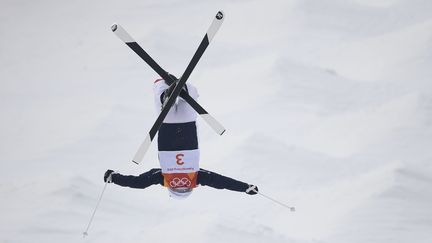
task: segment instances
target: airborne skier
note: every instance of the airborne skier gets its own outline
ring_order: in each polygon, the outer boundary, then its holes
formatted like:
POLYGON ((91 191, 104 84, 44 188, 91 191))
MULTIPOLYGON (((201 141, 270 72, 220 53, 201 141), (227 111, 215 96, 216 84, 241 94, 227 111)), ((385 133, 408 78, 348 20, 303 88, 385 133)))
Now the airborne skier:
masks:
POLYGON ((120 25, 114 23, 111 28, 114 33, 129 47, 137 54, 155 71, 162 77, 155 82, 154 86, 155 100, 157 108, 160 112, 146 139, 139 148, 133 160, 137 164, 142 160, 154 137, 158 131, 158 142, 160 169, 156 168, 137 176, 126 176, 108 169, 104 175, 104 181, 122 186, 137 188, 145 188, 155 184, 159 184, 167 187, 172 197, 181 198, 187 197, 197 185, 205 185, 220 189, 225 189, 242 192, 253 195, 258 193, 258 187, 226 177, 199 167, 200 156, 199 151, 196 124, 197 112, 220 136, 226 130, 194 100, 199 96, 194 86, 185 83, 224 20, 224 15, 222 11, 218 11, 205 35, 180 80, 169 74, 158 65, 120 25))
MULTIPOLYGON (((257 186, 248 184, 201 168, 199 167, 200 153, 198 142, 196 122, 197 114, 187 102, 182 98, 189 94, 195 101, 198 97, 197 89, 192 84, 186 84, 181 91, 176 103, 172 106, 160 128, 158 134, 158 153, 160 168, 154 168, 138 176, 124 175, 117 173, 112 170, 107 170, 104 175, 104 181, 122 186, 134 188, 144 188, 158 184, 165 186, 168 190, 171 197, 179 199, 188 197, 197 185, 208 186, 219 189, 226 189, 240 192, 244 192, 250 195, 257 194, 258 190, 257 186)), ((157 110, 160 111, 164 106, 165 102, 171 94, 178 80, 175 76, 170 74, 171 80, 177 80, 171 83, 167 80, 159 79, 154 82, 154 97, 157 110)))
POLYGON ((224 127, 196 102, 198 93, 195 87, 186 83, 190 75, 224 20, 224 15, 223 11, 218 11, 205 35, 180 79, 166 72, 119 24, 113 24, 110 29, 130 48, 156 72, 162 77, 154 82, 155 102, 159 115, 149 132, 145 140, 139 148, 132 161, 137 164, 141 162, 154 137, 158 132, 158 144, 160 168, 154 168, 138 176, 123 175, 112 170, 107 170, 104 175, 105 185, 86 229, 83 233, 84 237, 88 235, 88 231, 108 183, 113 183, 121 186, 135 188, 146 188, 152 185, 159 184, 167 188, 171 197, 181 199, 188 197, 198 185, 207 186, 219 189, 226 189, 246 193, 250 195, 258 194, 293 211, 296 209, 258 192, 257 186, 236 180, 199 167, 200 155, 198 144, 196 123, 197 113, 221 136, 225 131, 224 127))

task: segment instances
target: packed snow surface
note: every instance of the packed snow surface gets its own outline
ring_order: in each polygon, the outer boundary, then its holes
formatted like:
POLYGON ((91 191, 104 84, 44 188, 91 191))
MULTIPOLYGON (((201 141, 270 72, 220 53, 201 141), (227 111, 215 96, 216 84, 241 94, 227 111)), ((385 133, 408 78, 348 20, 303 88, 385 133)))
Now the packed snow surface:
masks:
POLYGON ((22 1, 2 0, 0 12, 0 108, 0 243, 42 242, 46 243, 91 242, 219 242, 409 243, 430 243, 432 238, 432 64, 432 2, 427 0, 367 0, 181 1, 177 0, 159 1, 83 1, 22 1), (155 143, 139 167, 129 161, 155 120, 151 85, 158 76, 110 31, 112 22, 119 23, 168 71, 180 77, 216 13, 220 9, 225 10, 226 20, 189 79, 200 91, 200 103, 228 129, 223 136, 216 135, 203 121, 199 120, 202 167, 258 186, 262 192, 298 209, 294 213, 262 197, 203 187, 198 187, 189 199, 180 201, 169 199, 167 190, 159 186, 138 190, 108 185, 87 237, 82 236, 104 185, 102 177, 106 169, 113 169, 125 174, 138 174, 158 166, 155 143))

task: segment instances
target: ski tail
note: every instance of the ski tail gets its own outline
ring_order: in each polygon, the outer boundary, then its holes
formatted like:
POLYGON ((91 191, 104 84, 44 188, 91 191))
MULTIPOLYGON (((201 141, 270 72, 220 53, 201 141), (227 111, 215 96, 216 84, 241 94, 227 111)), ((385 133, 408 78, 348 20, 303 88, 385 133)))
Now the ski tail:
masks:
POLYGON ((213 129, 217 134, 222 135, 225 133, 226 129, 211 115, 207 113, 208 114, 202 114, 200 115, 213 129))
POLYGON ((150 134, 148 134, 146 138, 140 146, 137 151, 133 158, 132 162, 139 164, 143 159, 148 149, 151 145, 152 139, 153 141, 154 135, 152 138, 150 134))

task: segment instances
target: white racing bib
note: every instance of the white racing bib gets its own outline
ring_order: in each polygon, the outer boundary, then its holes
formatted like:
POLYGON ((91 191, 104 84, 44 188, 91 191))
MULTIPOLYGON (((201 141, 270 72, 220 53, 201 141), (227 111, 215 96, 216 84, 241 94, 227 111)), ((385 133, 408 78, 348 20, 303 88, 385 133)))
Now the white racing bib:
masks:
POLYGON ((198 148, 194 150, 174 151, 159 151, 159 160, 161 169, 163 174, 186 173, 191 173, 199 171, 199 166, 200 152, 198 148))

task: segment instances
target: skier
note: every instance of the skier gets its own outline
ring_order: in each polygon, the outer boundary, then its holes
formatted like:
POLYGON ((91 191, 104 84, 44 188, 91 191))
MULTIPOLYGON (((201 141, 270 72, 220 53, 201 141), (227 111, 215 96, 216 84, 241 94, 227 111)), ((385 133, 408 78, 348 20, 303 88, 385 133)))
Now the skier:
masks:
MULTIPOLYGON (((112 170, 107 170, 104 175, 104 181, 108 183, 113 183, 121 186, 135 188, 144 188, 158 184, 167 187, 170 197, 178 199, 182 199, 187 197, 192 193, 193 189, 199 185, 208 186, 219 189, 226 189, 240 192, 244 192, 250 195, 254 195, 258 193, 257 186, 249 184, 206 170, 199 167, 200 155, 197 133, 196 122, 197 114, 182 97, 187 93, 194 99, 198 99, 198 93, 195 87, 190 84, 186 84, 183 88, 177 101, 170 110, 159 130, 158 135, 158 153, 160 168, 154 168, 138 176, 127 175, 123 175, 112 170)), ((170 96, 178 80, 174 75, 169 74, 176 82, 172 82, 161 79, 157 79, 154 83, 154 91, 156 108, 159 112, 164 105, 165 100, 170 96)))

